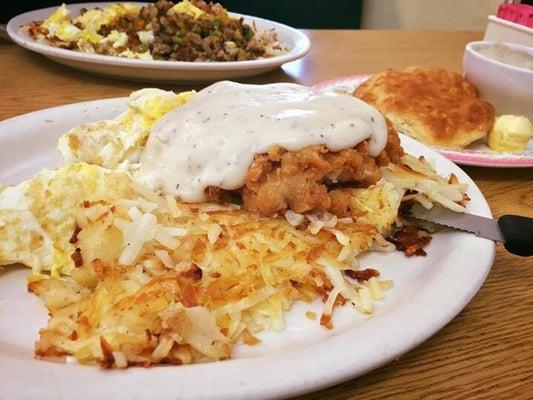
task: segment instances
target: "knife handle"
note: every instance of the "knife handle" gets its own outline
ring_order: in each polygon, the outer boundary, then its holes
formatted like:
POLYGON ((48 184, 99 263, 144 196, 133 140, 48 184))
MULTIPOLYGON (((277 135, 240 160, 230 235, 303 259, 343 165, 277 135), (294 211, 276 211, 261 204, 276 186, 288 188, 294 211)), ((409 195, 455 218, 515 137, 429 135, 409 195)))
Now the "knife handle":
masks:
POLYGON ((505 239, 505 242, 504 246, 508 252, 521 256, 533 256, 533 218, 513 215, 504 215, 498 219, 499 226, 505 239))

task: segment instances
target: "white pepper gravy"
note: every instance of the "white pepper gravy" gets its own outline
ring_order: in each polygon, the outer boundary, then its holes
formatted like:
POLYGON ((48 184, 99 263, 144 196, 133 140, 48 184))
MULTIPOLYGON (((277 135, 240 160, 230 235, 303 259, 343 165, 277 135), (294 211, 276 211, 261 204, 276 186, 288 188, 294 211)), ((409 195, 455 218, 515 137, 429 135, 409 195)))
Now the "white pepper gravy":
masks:
POLYGON ((163 194, 176 195, 186 202, 206 201, 205 190, 208 186, 216 186, 230 191, 243 186, 246 173, 256 154, 265 153, 272 147, 277 145, 289 151, 296 151, 311 145, 326 145, 332 152, 355 146, 368 138, 370 155, 376 157, 384 148, 387 141, 387 127, 384 117, 375 109, 357 98, 348 95, 322 92, 302 85, 283 83, 262 85, 242 84, 226 81, 214 84, 200 91, 185 104, 169 112, 155 124, 141 157, 139 179, 161 189, 163 194))

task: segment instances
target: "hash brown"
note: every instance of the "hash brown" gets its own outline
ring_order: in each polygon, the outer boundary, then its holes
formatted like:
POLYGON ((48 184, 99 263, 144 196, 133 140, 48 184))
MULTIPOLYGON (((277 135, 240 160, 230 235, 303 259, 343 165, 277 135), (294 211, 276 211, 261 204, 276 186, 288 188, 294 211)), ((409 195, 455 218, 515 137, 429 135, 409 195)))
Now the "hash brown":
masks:
POLYGON ((161 196, 138 184, 125 172, 82 163, 67 164, 56 171, 44 171, 29 181, 0 190, 0 265, 22 262, 34 269, 27 288, 43 300, 50 314, 48 325, 41 330, 34 352, 38 358, 55 359, 70 356, 81 363, 98 364, 107 368, 125 368, 132 365, 183 364, 230 358, 233 344, 242 342, 252 345, 260 340, 254 335, 264 330, 283 330, 283 314, 296 300, 311 301, 318 298, 324 301, 320 324, 331 329, 334 308, 348 302, 364 314, 372 314, 374 304, 393 283, 370 276, 366 281, 357 258, 360 254, 373 249, 390 250, 391 244, 383 239, 392 229, 406 188, 418 188, 412 199, 462 208, 458 202, 464 199, 465 186, 438 176, 425 160, 403 155, 402 165, 390 164, 380 169, 383 179, 367 188, 343 188, 343 193, 350 197, 351 218, 338 218, 333 215, 296 214, 266 218, 232 205, 178 203, 173 196, 161 196), (357 282, 346 279, 350 275, 359 276, 357 282))
POLYGON ((374 106, 393 122, 395 128, 420 141, 432 145, 453 148, 462 148, 485 136, 494 123, 495 111, 492 105, 478 97, 476 88, 459 74, 438 68, 418 67, 409 67, 403 71, 387 70, 374 75, 355 90, 354 95, 374 106))
POLYGON ((255 334, 265 329, 283 329, 283 314, 295 300, 311 301, 317 298, 325 298, 322 325, 332 328, 331 316, 339 295, 361 312, 372 314, 372 301, 381 298, 381 291, 390 287, 390 282, 369 279, 368 284, 349 281, 342 274, 343 270, 359 270, 354 257, 371 249, 375 242, 381 243, 397 217, 402 191, 397 191, 392 184, 381 182, 366 189, 345 189, 351 194, 354 217, 340 221, 332 216, 329 220, 312 220, 294 227, 285 217, 263 218, 234 206, 204 203, 194 204, 177 203, 172 196, 161 197, 147 189, 143 190, 124 172, 81 163, 67 165, 54 172, 42 173, 32 180, 0 193, 0 202, 6 193, 37 185, 40 189, 25 193, 27 204, 21 209, 0 209, 4 226, 0 228, 0 265, 21 261, 46 267, 46 260, 39 260, 41 241, 48 241, 54 249, 72 260, 74 265, 60 269, 65 275, 47 276, 42 269, 31 277, 28 289, 43 299, 51 317, 47 327, 41 330, 35 349, 36 357, 48 359, 72 356, 81 363, 97 363, 107 368, 166 363, 181 364, 230 358, 234 342, 256 342, 255 334), (37 226, 44 221, 40 229, 29 230, 15 223, 22 212, 31 213, 37 226), (68 222, 59 232, 49 222, 51 214, 68 222), (24 249, 29 234, 36 237, 35 248, 24 249), (61 186, 76 191, 72 199, 61 190, 61 186))

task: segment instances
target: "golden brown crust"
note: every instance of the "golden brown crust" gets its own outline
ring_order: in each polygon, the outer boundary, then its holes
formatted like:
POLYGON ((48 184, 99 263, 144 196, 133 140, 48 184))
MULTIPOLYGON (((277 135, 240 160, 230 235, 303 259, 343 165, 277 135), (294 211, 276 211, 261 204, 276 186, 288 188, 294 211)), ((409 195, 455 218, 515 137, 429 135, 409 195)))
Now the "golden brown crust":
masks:
POLYGON ((494 123, 495 111, 492 105, 478 97, 476 88, 460 75, 456 73, 436 68, 410 67, 402 71, 386 70, 373 76, 354 91, 354 95, 377 108, 394 123, 395 128, 427 144, 455 148, 462 148, 486 135, 494 123))
MULTIPOLYGON (((376 182, 382 177, 379 167, 394 163, 400 163, 403 152, 398 135, 388 120, 388 141, 384 150, 375 159, 369 155, 367 140, 354 147, 332 152, 324 145, 309 146, 297 151, 291 152, 277 146, 272 148, 265 154, 256 155, 245 176, 245 184, 240 190, 244 209, 266 216, 271 216, 289 209, 299 213, 321 213, 329 211, 340 217, 350 216, 350 196, 344 196, 342 190, 343 186, 366 187, 376 182)), ((231 193, 211 186, 206 192, 210 201, 223 201, 231 198, 231 193)))

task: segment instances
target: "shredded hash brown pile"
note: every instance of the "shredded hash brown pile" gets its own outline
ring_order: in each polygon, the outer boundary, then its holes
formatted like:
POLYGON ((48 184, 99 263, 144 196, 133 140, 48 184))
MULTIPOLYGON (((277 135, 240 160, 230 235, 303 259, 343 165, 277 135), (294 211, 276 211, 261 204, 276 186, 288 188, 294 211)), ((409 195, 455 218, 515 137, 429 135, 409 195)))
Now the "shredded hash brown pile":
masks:
MULTIPOLYGON (((320 323, 331 329, 331 314, 336 306, 349 302, 362 313, 372 313, 372 300, 379 299, 391 283, 372 276, 360 281, 350 279, 341 271, 359 269, 355 257, 378 243, 384 246, 383 234, 389 230, 394 222, 401 197, 390 184, 382 183, 367 189, 352 189, 353 205, 358 214, 357 220, 346 218, 340 221, 330 214, 327 219, 290 222, 286 217, 262 218, 236 207, 212 204, 190 205, 179 204, 171 197, 162 198, 135 185, 125 173, 107 172, 100 176, 101 193, 107 193, 105 186, 123 182, 117 199, 82 201, 70 210, 76 219, 68 241, 72 248, 71 258, 74 264, 70 277, 50 277, 37 274, 29 285, 29 290, 42 298, 51 315, 48 327, 42 330, 36 346, 36 355, 45 359, 70 356, 83 363, 97 363, 105 367, 119 367, 165 363, 178 364, 230 358, 233 342, 254 344, 259 341, 253 334, 268 329, 283 329, 283 312, 296 300, 311 301, 317 298, 325 301, 320 323)), ((100 167, 90 166, 94 173, 102 174, 100 167)), ((63 168, 89 167, 72 164, 63 168)))
MULTIPOLYGON (((323 301, 319 323, 326 328, 332 329, 334 308, 347 303, 364 314, 372 314, 374 301, 381 299, 393 283, 378 279, 379 271, 360 266, 356 256, 368 250, 394 251, 394 246, 383 237, 402 227, 397 216, 403 202, 437 203, 461 210, 466 188, 455 179, 439 178, 425 160, 404 155, 401 163, 381 168, 382 180, 366 188, 343 188, 344 193, 350 197, 351 216, 340 218, 330 213, 302 215, 290 210, 276 217, 261 217, 234 204, 179 204, 172 196, 162 196, 135 182, 127 172, 81 163, 68 164, 56 171, 45 171, 18 186, 0 188, 0 265, 21 262, 34 269, 28 289, 43 299, 50 315, 48 326, 42 330, 34 351, 38 358, 63 359, 71 357, 81 363, 98 364, 107 368, 124 368, 135 365, 182 364, 230 358, 235 343, 259 344, 258 331, 284 329, 283 315, 295 301, 323 301)), ((399 243, 407 243, 406 250, 417 244, 397 238, 399 243)))

